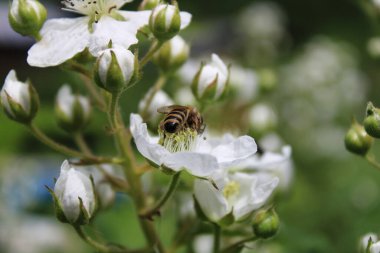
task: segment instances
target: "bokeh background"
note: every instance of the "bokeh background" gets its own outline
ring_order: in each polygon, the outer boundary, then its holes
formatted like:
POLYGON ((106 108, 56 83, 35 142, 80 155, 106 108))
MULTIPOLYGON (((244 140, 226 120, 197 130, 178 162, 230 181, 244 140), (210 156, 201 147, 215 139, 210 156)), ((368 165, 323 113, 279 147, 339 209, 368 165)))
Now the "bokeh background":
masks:
MULTIPOLYGON (((250 1, 246 0, 206 1, 197 0, 185 1, 179 0, 180 8, 193 14, 193 23, 181 34, 191 45, 191 58, 202 59, 214 52, 231 64, 235 79, 230 80, 234 97, 247 102, 249 109, 228 99, 228 107, 244 112, 232 118, 218 112, 225 104, 220 104, 208 112, 209 123, 212 128, 214 119, 225 121, 227 129, 240 134, 250 133, 259 140, 269 131, 280 136, 283 142, 291 145, 294 164, 293 180, 287 190, 276 199, 276 207, 281 220, 281 230, 275 238, 265 242, 259 252, 283 253, 298 252, 357 252, 359 237, 368 232, 380 232, 380 172, 373 168, 361 158, 347 152, 344 147, 343 139, 353 116, 360 122, 363 118, 367 101, 373 101, 375 105, 380 105, 380 47, 375 38, 380 34, 380 8, 376 9, 369 0, 304 1, 300 0, 250 1), (264 116, 253 119, 251 114, 264 116), (257 105, 256 113, 250 113, 257 105)), ((59 223, 54 217, 51 198, 43 185, 53 186, 53 178, 58 176, 60 163, 64 157, 56 154, 35 140, 24 127, 9 120, 1 112, 0 117, 0 252, 23 253, 42 252, 93 252, 73 232, 69 226, 59 223)), ((41 107, 36 122, 49 136, 68 145, 73 145, 71 138, 57 127, 54 117, 54 101, 56 92, 62 84, 69 83, 79 91, 83 90, 80 77, 59 68, 38 69, 28 66, 26 62, 27 51, 34 41, 18 35, 7 26, 8 1, 0 1, 0 79, 2 83, 10 69, 15 69, 21 80, 30 79, 38 91, 41 99, 41 107)), ((133 217, 133 209, 128 203, 128 198, 119 196, 114 207, 98 216, 92 232, 117 242, 138 246, 143 242, 139 233, 127 233, 136 229, 137 223, 133 217)), ((145 71, 145 78, 125 96, 122 103, 123 116, 127 120, 129 113, 138 111, 138 103, 152 84, 157 73, 153 66, 149 65, 145 71)), ((104 126, 104 117, 97 113, 86 132, 86 138, 95 151, 105 154, 112 154, 112 138, 108 135, 99 135, 98 131, 104 126)), ((166 91, 171 95, 190 97, 182 89, 195 69, 190 62, 179 74, 171 79, 166 91)), ((173 233, 174 221, 169 218, 160 219, 157 230, 169 241, 173 233)), ((61 11, 59 1, 40 1, 47 5, 50 18, 71 14, 61 11)), ((125 8, 134 10, 140 2, 136 1, 125 8)), ((380 156, 379 146, 376 142, 372 151, 380 156)))

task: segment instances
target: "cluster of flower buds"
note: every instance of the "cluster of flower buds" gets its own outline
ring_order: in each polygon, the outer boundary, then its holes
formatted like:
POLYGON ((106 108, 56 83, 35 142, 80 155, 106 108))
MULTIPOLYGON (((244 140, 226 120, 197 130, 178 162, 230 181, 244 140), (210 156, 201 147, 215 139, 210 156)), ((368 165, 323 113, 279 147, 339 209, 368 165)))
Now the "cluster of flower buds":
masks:
POLYGON ((34 118, 38 110, 39 104, 39 100, 38 95, 34 88, 29 81, 25 82, 22 82, 17 79, 16 72, 12 69, 7 76, 0 94, 1 94, 1 103, 4 110, 7 116, 11 119, 24 124, 29 124, 34 118))
POLYGON ((371 102, 369 102, 366 109, 366 116, 363 122, 363 125, 361 125, 354 120, 349 130, 346 135, 345 139, 345 143, 347 150, 353 153, 361 155, 366 155, 369 150, 372 146, 373 138, 380 138, 380 109, 375 107, 371 102))
POLYGON ((36 0, 15 0, 11 2, 10 10, 8 16, 9 22, 13 29, 17 32, 23 35, 33 36, 37 38, 39 37, 39 32, 46 19, 47 15, 46 9, 41 3, 36 0))

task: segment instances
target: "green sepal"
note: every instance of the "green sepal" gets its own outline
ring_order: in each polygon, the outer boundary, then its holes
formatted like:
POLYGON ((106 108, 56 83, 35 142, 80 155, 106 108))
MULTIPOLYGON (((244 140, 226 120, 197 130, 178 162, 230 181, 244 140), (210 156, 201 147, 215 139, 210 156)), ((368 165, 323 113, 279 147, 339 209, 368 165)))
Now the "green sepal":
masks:
POLYGON ((160 2, 160 0, 143 0, 139 6, 138 9, 140 11, 147 10, 151 10, 155 8, 160 2))
POLYGON ((199 86, 199 79, 202 71, 205 64, 202 62, 201 61, 201 66, 198 71, 195 75, 192 82, 191 87, 193 94, 198 100, 199 98, 198 88, 199 86))
POLYGON ((60 202, 52 189, 45 185, 45 186, 51 195, 52 195, 53 199, 55 212, 57 219, 63 223, 70 223, 65 216, 63 209, 60 202))
POLYGON ((268 210, 263 209, 258 211, 255 215, 252 221, 252 228, 255 235, 261 238, 267 239, 268 238, 272 237, 278 232, 280 224, 280 221, 278 216, 273 207, 268 210))
POLYGON ((230 90, 230 72, 231 72, 230 70, 232 65, 230 63, 227 67, 228 73, 227 72, 227 77, 226 81, 225 86, 221 95, 218 99, 218 100, 222 100, 226 98, 227 97, 230 90))
POLYGON ((365 250, 365 253, 370 253, 370 249, 372 244, 373 244, 372 237, 370 237, 368 241, 367 246, 365 250))
POLYGON ((205 214, 202 209, 194 194, 193 195, 194 207, 197 217, 201 220, 207 222, 211 222, 205 214))
POLYGON ((149 25, 151 31, 154 35, 159 41, 165 41, 170 39, 174 37, 180 30, 181 23, 181 19, 180 14, 178 9, 177 7, 175 12, 176 13, 174 13, 170 24, 168 28, 166 28, 166 11, 169 5, 166 6, 166 7, 159 11, 155 17, 155 20, 153 20, 153 15, 151 15, 149 25))
POLYGON ((217 223, 218 225, 222 227, 226 227, 232 225, 235 221, 235 217, 233 215, 233 208, 229 213, 220 219, 217 223))
POLYGON ((28 90, 29 88, 30 104, 30 111, 29 113, 25 111, 23 107, 18 103, 4 90, 11 112, 7 111, 7 107, 4 107, 4 111, 9 118, 20 123, 24 124, 28 124, 32 121, 36 114, 38 110, 39 104, 38 95, 36 91, 34 90, 33 86, 29 85, 28 90))
POLYGON ((79 215, 77 219, 74 223, 73 225, 84 225, 88 224, 90 220, 90 216, 86 209, 85 208, 83 204, 83 201, 81 197, 78 197, 79 202, 79 206, 80 210, 79 215))
POLYGON ((121 67, 118 62, 117 59, 115 52, 111 51, 111 62, 109 68, 107 72, 106 86, 106 90, 110 91, 112 93, 118 93, 122 90, 124 86, 126 81, 123 76, 121 67))
POLYGON ((200 96, 199 100, 203 102, 210 102, 215 101, 215 98, 217 90, 217 84, 219 76, 218 74, 217 74, 214 80, 207 86, 203 92, 204 93, 200 96))
POLYGON ((167 175, 173 175, 179 172, 175 171, 172 169, 168 167, 163 164, 161 166, 160 164, 159 170, 166 174, 167 175))

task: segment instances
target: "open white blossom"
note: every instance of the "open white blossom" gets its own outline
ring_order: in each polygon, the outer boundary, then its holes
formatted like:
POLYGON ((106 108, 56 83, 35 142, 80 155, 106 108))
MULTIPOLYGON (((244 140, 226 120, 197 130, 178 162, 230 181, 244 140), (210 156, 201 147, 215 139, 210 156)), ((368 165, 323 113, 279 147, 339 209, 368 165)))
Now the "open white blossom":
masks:
POLYGON ((248 158, 241 162, 237 167, 236 171, 242 171, 265 175, 266 174, 270 176, 272 175, 276 176, 280 179, 279 184, 279 188, 283 190, 288 189, 293 179, 293 162, 291 158, 291 153, 292 151, 290 146, 284 146, 280 153, 276 152, 265 152, 261 155, 255 155, 248 158))
MULTIPOLYGON (((42 67, 55 66, 60 64, 73 57, 87 48, 93 56, 98 56, 100 52, 108 47, 110 41, 112 41, 112 45, 118 45, 127 49, 132 45, 138 42, 136 35, 139 29, 148 24, 151 11, 126 11, 118 10, 126 3, 131 2, 131 0, 102 0, 92 1, 70 0, 62 0, 66 10, 86 15, 82 17, 72 18, 59 18, 46 21, 40 32, 42 39, 35 44, 28 52, 27 62, 32 66, 42 67)), ((185 28, 190 23, 191 15, 185 12, 181 12, 181 28, 185 28)))
POLYGON ((254 154, 257 149, 254 139, 248 136, 242 136, 237 138, 227 135, 220 139, 198 138, 197 136, 191 140, 187 140, 183 145, 179 145, 173 149, 173 147, 163 146, 158 143, 159 139, 156 137, 151 137, 148 132, 146 123, 142 123, 142 118, 136 114, 131 114, 130 120, 131 124, 131 131, 135 141, 138 151, 147 159, 156 165, 176 171, 185 170, 191 174, 198 177, 210 177, 212 173, 220 169, 227 168, 254 154))
POLYGON ((236 173, 222 171, 213 175, 213 179, 217 186, 217 188, 213 186, 210 182, 203 180, 196 180, 194 186, 194 191, 195 197, 203 213, 213 222, 219 222, 224 218, 232 214, 235 220, 240 220, 244 218, 255 210, 261 207, 267 200, 280 181, 278 178, 274 176, 269 177, 258 174, 250 174, 238 172, 236 173))
POLYGON ((71 223, 77 222, 80 217, 81 213, 80 206, 80 202, 79 198, 82 200, 83 206, 87 213, 90 218, 95 210, 96 204, 93 186, 91 181, 89 177, 83 173, 77 170, 72 166, 65 160, 62 165, 60 175, 56 183, 54 188, 54 192, 61 207, 66 219, 71 223))

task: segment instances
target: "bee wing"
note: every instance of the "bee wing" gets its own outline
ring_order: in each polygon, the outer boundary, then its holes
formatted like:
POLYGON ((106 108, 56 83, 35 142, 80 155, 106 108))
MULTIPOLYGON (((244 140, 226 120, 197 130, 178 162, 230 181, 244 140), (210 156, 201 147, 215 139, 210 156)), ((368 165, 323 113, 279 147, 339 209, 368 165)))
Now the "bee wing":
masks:
POLYGON ((169 114, 172 110, 177 109, 188 108, 185 106, 175 105, 171 105, 169 106, 164 106, 157 109, 157 112, 164 114, 169 114))

